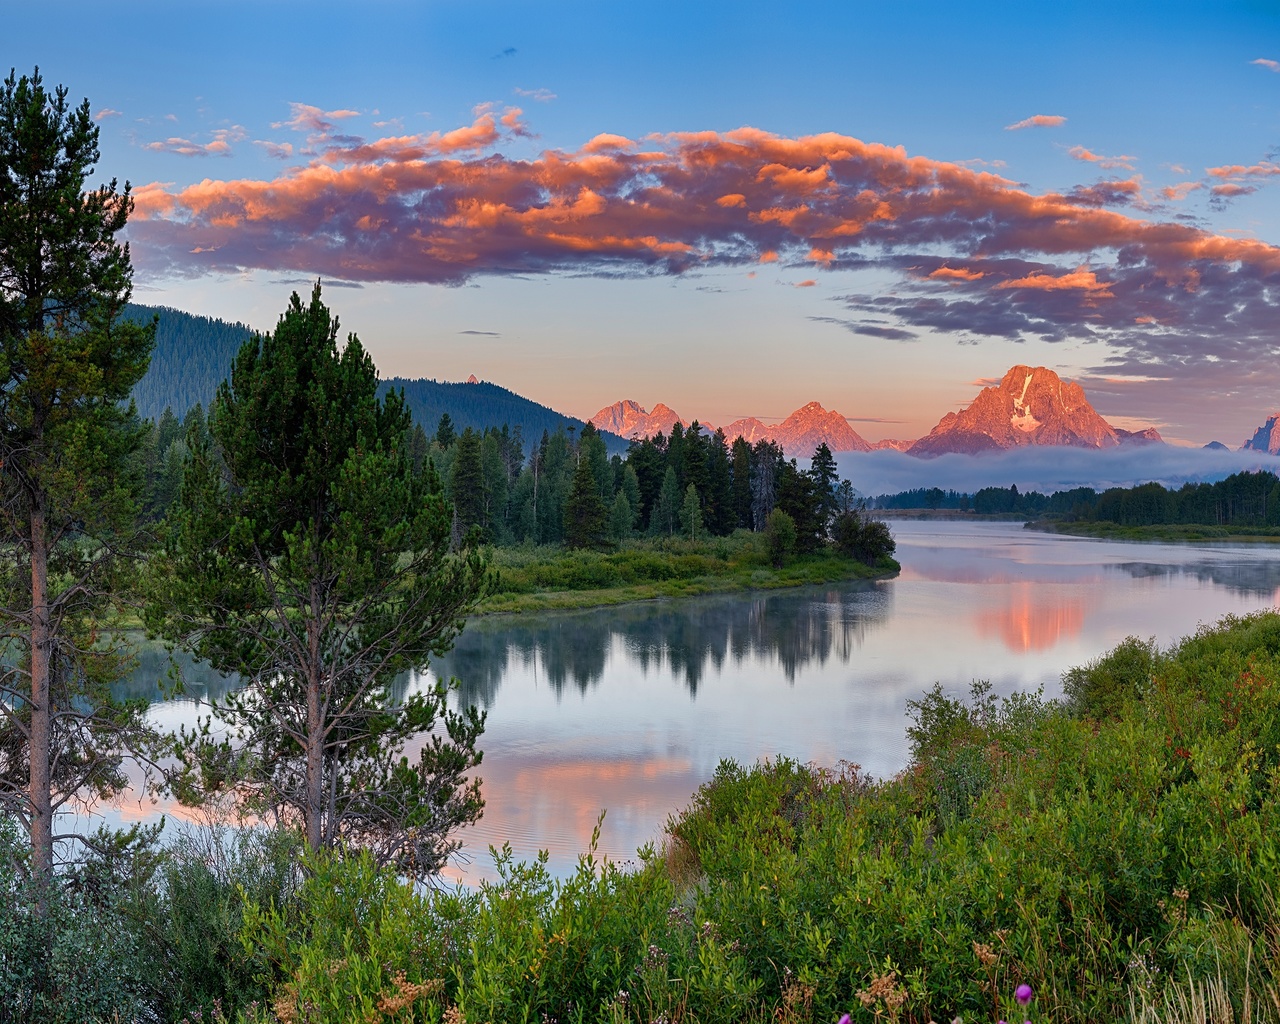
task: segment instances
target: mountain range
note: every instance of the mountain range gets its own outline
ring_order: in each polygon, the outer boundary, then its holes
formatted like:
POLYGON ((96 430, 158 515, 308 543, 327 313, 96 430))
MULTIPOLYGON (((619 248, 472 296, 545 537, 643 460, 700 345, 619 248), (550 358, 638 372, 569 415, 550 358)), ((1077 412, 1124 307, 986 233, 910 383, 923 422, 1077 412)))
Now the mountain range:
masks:
MULTIPOLYGON (((772 426, 750 416, 722 426, 729 441, 741 436, 752 443, 765 439, 776 441, 789 456, 807 460, 821 442, 835 452, 864 452, 889 448, 925 458, 948 453, 994 452, 1029 446, 1067 446, 1090 449, 1163 442, 1155 428, 1132 432, 1111 425, 1092 408, 1079 384, 1062 380, 1051 369, 1016 365, 997 384, 984 388, 966 408, 946 414, 925 437, 868 442, 854 430, 845 416, 812 401, 772 426)), ((208 404, 242 343, 252 335, 250 327, 163 307, 129 305, 126 317, 144 322, 158 316, 155 350, 148 371, 132 393, 141 416, 156 420, 168 406, 180 417, 197 403, 208 404)), ((580 429, 585 423, 497 385, 472 379, 461 383, 393 377, 382 386, 403 388, 414 419, 430 434, 446 412, 457 427, 521 426, 528 444, 549 430, 580 429)), ((674 422, 690 422, 662 403, 649 410, 628 399, 603 408, 591 418, 612 453, 624 451, 629 440, 670 431, 674 422)), ((1280 455, 1280 416, 1277 412, 1244 443, 1241 450, 1280 455)), ((1216 440, 1205 448, 1227 448, 1216 440)), ((713 424, 699 421, 710 432, 713 424)))
MULTIPOLYGON (((1092 408, 1079 384, 1063 381, 1051 369, 1018 365, 1009 370, 999 384, 984 388, 970 405, 960 411, 947 413, 926 437, 915 440, 886 440, 870 443, 860 436, 838 412, 825 410, 817 401, 807 404, 776 425, 768 427, 756 418, 740 419, 723 427, 727 441, 741 436, 752 443, 765 438, 777 442, 790 457, 809 457, 820 442, 835 452, 893 449, 926 458, 948 453, 978 454, 1031 446, 1064 446, 1101 449, 1127 444, 1164 443, 1155 428, 1133 432, 1112 426, 1092 408)), ((663 403, 650 412, 631 399, 603 408, 590 419, 596 426, 633 439, 669 431, 674 423, 689 424, 663 403)), ((1280 444, 1280 428, 1270 435, 1280 444)), ((710 423, 699 421, 709 432, 715 429, 710 423)))

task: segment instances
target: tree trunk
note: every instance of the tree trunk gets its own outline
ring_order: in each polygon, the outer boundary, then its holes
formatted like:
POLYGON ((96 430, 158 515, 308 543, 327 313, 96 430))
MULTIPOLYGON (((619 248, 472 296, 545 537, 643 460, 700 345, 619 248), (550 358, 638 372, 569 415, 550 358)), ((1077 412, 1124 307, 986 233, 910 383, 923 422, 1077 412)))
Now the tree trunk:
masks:
POLYGON ((45 515, 43 496, 37 494, 31 508, 31 648, 30 652, 31 706, 28 797, 31 817, 30 834, 33 876, 39 888, 38 915, 43 918, 47 909, 44 890, 52 880, 53 856, 50 762, 52 725, 52 710, 50 705, 51 633, 47 587, 48 557, 45 515))
POLYGON ((307 845, 314 852, 321 848, 322 833, 323 781, 323 725, 321 707, 321 681, 323 668, 320 657, 320 633, 317 608, 317 585, 313 582, 311 586, 311 607, 307 628, 308 634, 307 705, 305 803, 304 821, 307 845))

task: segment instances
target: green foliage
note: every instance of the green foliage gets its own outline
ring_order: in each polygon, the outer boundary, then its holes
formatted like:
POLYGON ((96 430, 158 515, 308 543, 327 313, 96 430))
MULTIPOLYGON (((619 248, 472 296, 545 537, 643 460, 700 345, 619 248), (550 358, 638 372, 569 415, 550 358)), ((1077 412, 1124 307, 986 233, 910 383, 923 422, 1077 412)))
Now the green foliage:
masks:
POLYGON ((896 549, 896 543, 886 523, 867 514, 860 507, 849 507, 837 513, 832 522, 832 537, 837 550, 847 557, 856 559, 868 565, 873 565, 892 555, 896 549))
POLYGON ((1083 666, 1072 668, 1063 675, 1064 693, 1068 706, 1078 716, 1100 719, 1122 716, 1131 702, 1141 699, 1150 688, 1153 672, 1161 657, 1153 639, 1143 641, 1135 637, 1128 637, 1113 650, 1083 666))
POLYGON ((691 540, 696 540, 702 535, 704 528, 701 501, 697 487, 692 483, 687 486, 679 515, 682 532, 691 540))
POLYGON ((789 554, 795 549, 797 540, 797 531, 795 522, 789 514, 780 508, 776 508, 767 516, 765 534, 772 564, 780 569, 789 554))
POLYGON ((567 548, 589 548, 598 549, 607 545, 608 510, 600 491, 600 482, 593 467, 589 451, 579 453, 569 493, 564 506, 564 542, 567 548))
POLYGON ((132 397, 142 418, 160 419, 170 409, 180 417, 197 405, 207 406, 216 392, 217 385, 227 376, 236 354, 252 332, 247 325, 188 313, 167 307, 128 304, 123 309, 122 319, 145 326, 155 322, 155 344, 148 370, 132 389, 132 397))
POLYGON ((681 506, 680 491, 676 473, 673 467, 668 466, 663 476, 661 487, 653 504, 649 527, 650 534, 654 536, 674 536, 679 519, 679 511, 681 506))

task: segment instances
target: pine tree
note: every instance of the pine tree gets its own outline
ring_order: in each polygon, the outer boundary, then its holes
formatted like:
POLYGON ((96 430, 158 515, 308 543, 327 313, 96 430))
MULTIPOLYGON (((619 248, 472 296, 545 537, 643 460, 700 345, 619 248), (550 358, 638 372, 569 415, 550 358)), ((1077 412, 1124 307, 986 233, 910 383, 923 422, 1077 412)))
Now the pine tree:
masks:
POLYGON ((445 411, 439 420, 435 437, 437 444, 443 449, 449 449, 458 438, 450 415, 445 411))
POLYGON ((752 449, 750 443, 740 436, 734 440, 732 447, 731 474, 731 501, 734 517, 733 527, 753 529, 752 506, 751 471, 752 449))
POLYGON ((610 538, 617 543, 631 538, 634 515, 626 494, 623 489, 619 489, 616 493, 609 512, 608 531, 610 538))
POLYGON ((809 475, 813 482, 821 533, 825 536, 829 529, 830 522, 836 511, 836 490, 839 478, 835 460, 827 444, 823 442, 818 445, 812 458, 809 475))
MULTIPOLYGON (((54 813, 70 799, 110 794, 126 783, 118 768, 128 747, 145 740, 141 708, 114 701, 108 686, 128 664, 128 649, 112 627, 112 606, 138 545, 137 527, 143 479, 140 451, 146 432, 122 404, 147 368, 155 327, 120 320, 133 280, 128 247, 116 240, 133 207, 129 184, 86 187, 100 154, 88 99, 73 109, 62 86, 48 94, 37 69, 31 77, 10 75, 0 87, 0 488, 4 513, 0 552, 0 623, 8 647, 0 675, 0 810, 21 821, 32 847, 31 871, 41 891, 52 879, 55 850, 54 813)), ((39 900, 35 916, 43 920, 46 904, 39 900)))
POLYGON ((600 548, 606 546, 608 515, 608 510, 600 495, 599 484, 589 458, 579 458, 564 509, 564 544, 570 548, 600 548))
POLYGON ((679 488, 674 468, 668 467, 664 476, 661 488, 653 505, 649 527, 650 533, 655 536, 673 536, 679 521, 679 513, 681 501, 679 488))
POLYGON ((213 714, 238 741, 189 736, 179 794, 188 800, 224 786, 247 806, 299 826, 312 850, 348 845, 370 849, 377 861, 418 878, 437 869, 456 844, 450 833, 480 813, 478 782, 464 777, 481 759, 475 746, 484 718, 475 708, 449 713, 443 686, 393 702, 392 680, 450 649, 466 615, 490 583, 486 566, 474 549, 450 556, 451 511, 435 473, 415 474, 403 446, 409 415, 398 390, 378 398, 377 370, 354 334, 338 349, 338 323, 323 304, 318 284, 305 308, 295 292, 274 333, 254 337, 243 347, 209 411, 210 442, 192 449, 164 557, 156 559, 148 625, 221 671, 240 674, 245 686, 214 705, 213 714), (407 741, 429 736, 415 765, 401 754, 407 741), (442 718, 447 739, 431 731, 442 718))
POLYGON ((696 540, 703 535, 703 520, 700 496, 695 485, 689 484, 686 489, 684 498, 679 515, 681 527, 683 531, 689 539, 696 540))
POLYGON ((486 510, 487 502, 480 436, 468 426, 457 439, 449 479, 449 494, 456 514, 455 545, 464 537, 472 527, 478 527, 483 537, 487 530, 486 510))

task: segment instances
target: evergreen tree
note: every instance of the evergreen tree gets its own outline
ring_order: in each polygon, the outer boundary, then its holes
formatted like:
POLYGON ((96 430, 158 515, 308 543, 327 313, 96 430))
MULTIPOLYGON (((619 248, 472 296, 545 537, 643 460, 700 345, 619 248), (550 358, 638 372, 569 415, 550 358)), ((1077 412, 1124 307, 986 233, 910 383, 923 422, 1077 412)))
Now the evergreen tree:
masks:
POLYGON ((628 464, 623 467, 619 489, 619 492, 625 495, 632 518, 628 528, 632 531, 640 520, 641 505, 639 484, 637 475, 633 467, 628 464))
POLYGON ((468 426, 457 439, 449 480, 449 495, 453 503, 456 518, 455 545, 464 537, 472 527, 478 527, 483 535, 487 534, 486 512, 488 497, 486 493, 481 440, 480 436, 468 426))
POLYGON ((753 529, 751 469, 752 461, 752 449, 750 443, 739 435, 732 444, 731 475, 731 502, 734 516, 733 527, 753 529))
POLYGON ((709 476, 709 438, 702 433, 701 426, 695 419, 690 425, 684 436, 681 448, 681 465, 677 467, 678 481, 683 492, 690 485, 695 485, 700 496, 706 493, 709 476))
POLYGON ((817 550, 825 537, 825 525, 822 518, 821 501, 812 477, 797 467, 796 460, 781 462, 779 469, 776 507, 787 513, 794 525, 796 534, 795 545, 797 551, 805 553, 817 550))
POLYGON ((241 350, 210 411, 211 442, 192 449, 164 558, 154 559, 155 577, 147 624, 221 671, 238 673, 245 686, 214 705, 214 715, 238 741, 188 736, 178 793, 186 799, 223 787, 255 811, 300 826, 310 849, 360 846, 399 871, 418 878, 437 869, 453 848, 452 831, 480 814, 479 783, 464 776, 481 758, 475 747, 484 719, 474 708, 448 713, 443 685, 395 702, 392 681, 447 651, 490 579, 476 550, 450 556, 451 511, 434 472, 415 475, 402 445, 410 418, 398 391, 378 398, 377 370, 354 334, 340 351, 337 322, 322 302, 318 284, 305 308, 295 292, 273 335, 254 336, 241 350), (414 765, 401 753, 407 741, 431 735, 414 765), (448 738, 431 732, 441 718, 448 738))
POLYGON ((633 506, 641 522, 648 522, 662 484, 667 465, 666 439, 659 433, 653 437, 631 443, 628 451, 627 465, 632 468, 637 478, 640 500, 633 506))
POLYGON ((697 488, 690 483, 686 489, 684 498, 679 515, 681 527, 686 536, 694 540, 698 539, 703 533, 703 521, 700 497, 697 488))
POLYGON ((609 537, 616 542, 621 542, 631 537, 633 527, 634 515, 626 494, 623 489, 619 489, 616 493, 609 512, 608 531, 609 537))
POLYGON ((836 490, 839 478, 835 460, 827 444, 823 442, 818 445, 812 458, 809 475, 813 483, 821 534, 826 536, 832 518, 836 512, 836 490))
POLYGON ((709 530, 713 535, 723 536, 731 533, 737 526, 736 515, 733 508, 732 479, 728 448, 723 430, 719 429, 708 439, 707 462, 708 477, 706 491, 704 492, 706 509, 705 518, 709 530))
POLYGON ((446 412, 440 418, 435 437, 437 444, 443 449, 448 449, 456 442, 457 435, 450 415, 446 412))
POLYGON ((424 470, 430 449, 430 442, 420 424, 414 423, 406 435, 406 454, 413 468, 415 473, 421 474, 424 470))
MULTIPOLYGON (((127 648, 113 627, 112 606, 137 547, 138 504, 144 484, 140 450, 146 431, 122 404, 147 368, 155 327, 120 320, 133 280, 128 247, 116 240, 133 207, 128 183, 86 187, 99 157, 98 132, 87 101, 72 109, 62 86, 48 94, 37 70, 31 77, 10 75, 0 88, 0 488, 3 510, 0 556, 0 622, 7 644, 0 675, 0 811, 19 820, 31 843, 31 870, 40 893, 51 883, 55 851, 53 815, 71 799, 110 794, 126 783, 118 768, 126 748, 145 739, 141 706, 117 704, 108 687, 128 663, 127 648)), ((48 904, 38 899, 34 916, 43 922, 48 904)))
POLYGON ((481 462, 483 482, 484 513, 482 521, 486 529, 487 538, 496 543, 504 543, 509 537, 507 521, 508 484, 506 464, 501 452, 501 434, 495 429, 491 428, 485 432, 481 445, 481 462))
POLYGON ((655 536, 673 536, 678 523, 681 503, 680 492, 675 472, 672 467, 668 467, 664 476, 661 488, 653 505, 649 527, 650 533, 655 536))
POLYGON ((581 431, 578 449, 578 458, 587 460, 597 484, 597 490, 602 500, 606 505, 611 502, 614 490, 613 483, 613 473, 610 465, 606 446, 597 429, 588 421, 581 431))
POLYGON ((570 548, 600 548, 605 546, 608 530, 608 510, 600 495, 599 484, 589 457, 579 457, 564 509, 564 544, 570 548))

